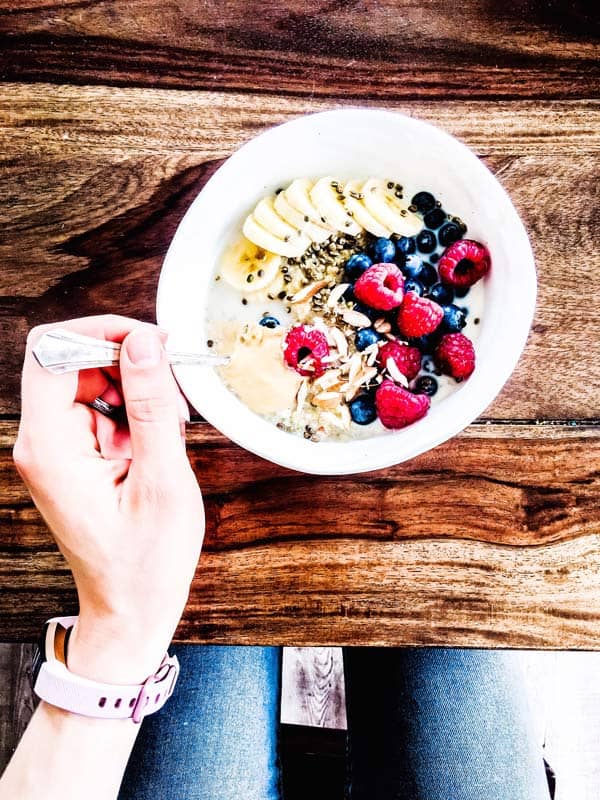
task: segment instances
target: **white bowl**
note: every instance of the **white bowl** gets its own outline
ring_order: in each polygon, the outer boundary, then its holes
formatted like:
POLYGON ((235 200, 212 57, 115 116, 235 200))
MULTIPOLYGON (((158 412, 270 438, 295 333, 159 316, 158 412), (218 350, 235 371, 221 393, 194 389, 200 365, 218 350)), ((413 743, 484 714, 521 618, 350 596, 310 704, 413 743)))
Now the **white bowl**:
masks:
POLYGON ((404 429, 361 440, 315 443, 285 432, 249 410, 223 383, 214 369, 178 366, 174 374, 191 404, 222 433, 246 449, 283 466, 313 474, 350 474, 383 468, 410 459, 452 437, 479 416, 499 392, 513 370, 526 341, 535 306, 536 278, 533 256, 527 234, 505 190, 483 164, 465 145, 430 124, 391 111, 348 109, 305 116, 268 130, 241 147, 208 181, 189 208, 170 245, 160 277, 157 301, 157 320, 169 333, 169 347, 193 351, 205 349, 205 308, 217 261, 225 243, 259 198, 299 176, 337 175, 343 178, 366 176, 392 177, 406 185, 429 190, 442 200, 444 207, 466 220, 469 237, 486 243, 492 255, 492 269, 486 280, 486 302, 476 346, 477 364, 474 374, 449 396, 433 406, 425 418, 404 429))

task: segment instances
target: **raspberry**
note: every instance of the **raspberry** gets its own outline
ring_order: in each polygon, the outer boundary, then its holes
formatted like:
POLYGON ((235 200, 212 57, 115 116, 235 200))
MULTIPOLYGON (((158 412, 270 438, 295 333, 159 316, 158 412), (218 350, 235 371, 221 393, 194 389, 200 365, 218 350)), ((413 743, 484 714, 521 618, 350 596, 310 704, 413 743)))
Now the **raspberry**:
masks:
POLYGON ((482 278, 489 270, 491 266, 491 258, 488 250, 484 245, 472 240, 462 239, 450 245, 441 257, 438 266, 439 275, 442 282, 453 287, 470 287, 482 278))
POLYGON ((318 377, 324 373, 326 367, 321 360, 329 355, 329 346, 325 334, 319 330, 303 325, 299 325, 290 329, 287 334, 285 340, 284 356, 286 363, 300 374, 304 376, 318 377))
POLYGON ((387 360, 391 358, 399 370, 409 381, 416 377, 420 370, 421 362, 421 353, 419 349, 394 340, 388 342, 379 349, 377 358, 381 367, 385 368, 387 360))
POLYGON ((404 298, 398 314, 398 326, 401 333, 408 338, 416 338, 433 332, 443 319, 444 313, 441 307, 433 301, 419 296, 413 292, 408 292, 404 298))
POLYGON ((372 308, 385 311, 392 309, 401 305, 403 297, 404 278, 400 270, 394 263, 379 263, 370 267, 359 277, 354 286, 354 295, 359 301, 372 308))
POLYGON ((424 394, 414 394, 389 380, 385 380, 377 389, 375 397, 376 408, 380 420, 385 427, 391 429, 399 429, 411 424, 425 416, 430 406, 430 398, 424 394))
POLYGON ((470 339, 461 333, 454 333, 444 335, 434 353, 434 360, 443 373, 449 375, 459 381, 469 377, 475 369, 475 353, 473 345, 470 339))

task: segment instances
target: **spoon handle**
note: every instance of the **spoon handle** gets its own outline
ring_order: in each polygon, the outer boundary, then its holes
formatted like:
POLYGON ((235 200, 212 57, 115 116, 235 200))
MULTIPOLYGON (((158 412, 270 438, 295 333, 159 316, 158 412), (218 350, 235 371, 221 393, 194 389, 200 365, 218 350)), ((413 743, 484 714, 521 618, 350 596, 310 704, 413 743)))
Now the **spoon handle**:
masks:
MULTIPOLYGON (((45 333, 36 344, 32 352, 40 365, 53 373, 58 374, 92 368, 115 366, 119 364, 121 344, 97 339, 62 329, 55 329, 45 333)), ((166 351, 170 365, 220 366, 229 363, 229 357, 208 353, 191 353, 166 351)))

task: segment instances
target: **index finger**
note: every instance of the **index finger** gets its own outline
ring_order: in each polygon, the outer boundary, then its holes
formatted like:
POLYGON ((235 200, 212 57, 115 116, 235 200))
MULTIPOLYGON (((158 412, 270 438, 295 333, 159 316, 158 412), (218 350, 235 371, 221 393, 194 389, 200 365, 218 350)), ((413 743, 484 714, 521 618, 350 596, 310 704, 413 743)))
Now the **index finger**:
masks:
MULTIPOLYGON (((83 397, 86 379, 85 372, 75 372, 58 375, 52 373, 40 366, 32 352, 34 346, 43 334, 58 327, 89 336, 121 343, 129 332, 135 328, 147 324, 134 319, 116 315, 100 315, 38 326, 32 329, 28 336, 22 376, 22 404, 21 419, 28 432, 35 435, 36 431, 48 432, 55 428, 63 415, 73 408, 73 403, 78 400, 91 401, 97 395, 98 381, 93 380, 87 388, 92 397, 83 397)), ((95 371, 96 378, 101 377, 100 371, 95 371)))

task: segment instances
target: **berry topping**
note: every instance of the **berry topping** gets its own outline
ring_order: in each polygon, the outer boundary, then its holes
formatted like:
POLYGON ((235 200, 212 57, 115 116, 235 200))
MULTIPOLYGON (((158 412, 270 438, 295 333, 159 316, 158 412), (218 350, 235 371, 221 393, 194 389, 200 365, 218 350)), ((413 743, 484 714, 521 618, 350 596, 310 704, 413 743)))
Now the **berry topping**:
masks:
POLYGON ((450 304, 442 307, 444 315, 442 324, 445 331, 450 332, 459 332, 466 326, 466 315, 465 310, 453 304, 450 304))
POLYGON ((408 256, 402 268, 403 275, 407 278, 419 280, 420 274, 424 264, 418 256, 413 254, 408 256))
POLYGON ((272 329, 277 328, 280 324, 279 320, 273 316, 269 315, 264 315, 259 322, 259 325, 272 329))
POLYGON ((435 208, 436 202, 435 198, 430 192, 422 191, 414 195, 411 202, 421 213, 426 213, 435 208))
POLYGON ((398 314, 398 328, 403 335, 409 338, 420 337, 433 332, 443 319, 443 310, 438 304, 428 299, 420 297, 413 292, 409 292, 405 296, 398 314))
POLYGON ((396 242, 396 246, 397 254, 401 254, 405 256, 410 255, 415 253, 416 249, 416 243, 414 238, 412 237, 401 236, 396 242))
POLYGON ((424 417, 430 406, 430 398, 424 394, 415 394, 389 380, 384 380, 376 391, 375 402, 378 416, 385 427, 391 429, 400 429, 424 417))
POLYGON ((462 231, 456 222, 448 222, 439 229, 438 236, 439 242, 443 247, 447 247, 462 237, 462 231))
POLYGON ((434 360, 443 373, 449 375, 457 380, 463 380, 471 375, 475 367, 475 351, 471 341, 461 333, 453 333, 444 335, 434 353, 434 360))
POLYGON ((454 293, 452 288, 441 283, 436 283, 428 290, 428 297, 443 306, 451 304, 454 298, 454 293))
POLYGON ((356 282, 354 288, 354 294, 359 301, 375 309, 387 311, 399 306, 403 298, 404 279, 400 270, 396 265, 389 263, 381 263, 370 267, 356 282))
POLYGON ((285 339, 284 356, 286 363, 300 374, 304 376, 318 377, 325 371, 326 365, 321 361, 329 355, 329 346, 325 334, 320 330, 303 325, 292 327, 288 332, 285 339))
POLYGON ((417 348, 425 355, 432 354, 440 341, 440 337, 436 331, 435 333, 409 339, 409 344, 413 347, 417 348))
POLYGON ((382 339, 381 334, 380 334, 372 328, 362 328, 357 331, 355 335, 355 346, 358 351, 363 351, 368 347, 376 343, 382 339))
POLYGON ((359 425, 367 425, 373 422, 377 418, 377 413, 374 402, 373 397, 369 395, 362 395, 349 403, 349 409, 352 420, 359 425))
POLYGON ((345 265, 345 272, 348 278, 353 282, 359 278, 373 263, 370 257, 364 253, 359 253, 351 256, 347 261, 345 265))
POLYGON ((438 228, 446 221, 447 217, 446 213, 440 208, 435 208, 425 214, 424 218, 424 222, 427 228, 434 229, 438 228))
POLYGON ((415 279, 409 279, 405 282, 404 289, 405 293, 413 292, 420 296, 424 295, 425 288, 421 282, 415 279))
POLYGON ((396 246, 392 240, 384 237, 380 237, 375 240, 371 247, 371 251, 374 263, 385 263, 394 261, 396 254, 396 246))
POLYGON ((423 230, 416 236, 416 242, 418 250, 424 253, 431 253, 437 248, 437 240, 435 234, 429 230, 423 230))
POLYGON ((381 367, 385 368, 387 363, 388 359, 392 360, 398 369, 408 380, 412 380, 419 373, 421 365, 421 352, 415 347, 394 340, 388 342, 380 348, 377 356, 377 360, 381 367))
POLYGON ((470 287, 483 277, 490 269, 491 261, 489 252, 485 246, 475 241, 464 239, 456 242, 449 246, 440 259, 438 268, 441 281, 455 287, 470 287))
POLYGON ((438 382, 433 376, 427 375, 423 375, 416 380, 415 387, 415 392, 419 394, 424 394, 430 396, 434 396, 438 389, 438 382))

